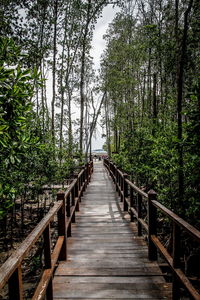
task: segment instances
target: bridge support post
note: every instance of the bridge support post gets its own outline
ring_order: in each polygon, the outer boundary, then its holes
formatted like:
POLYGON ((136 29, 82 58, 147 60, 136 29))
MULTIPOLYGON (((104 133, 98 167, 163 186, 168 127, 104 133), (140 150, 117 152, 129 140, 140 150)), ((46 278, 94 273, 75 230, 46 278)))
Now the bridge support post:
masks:
POLYGON ((86 187, 89 183, 90 179, 90 163, 87 163, 86 168, 86 187))
POLYGON ((59 210, 57 214, 58 220, 58 235, 60 236, 64 236, 64 239, 62 247, 60 252, 59 259, 60 260, 67 260, 67 240, 66 223, 66 208, 65 197, 65 193, 62 191, 57 194, 57 200, 61 200, 63 201, 63 205, 62 206, 59 210))
MULTIPOLYGON (((179 268, 180 266, 180 229, 178 225, 174 222, 173 223, 173 267, 175 268, 179 268)), ((180 298, 180 284, 178 279, 175 273, 173 274, 172 285, 172 299, 175 300, 180 298)))
POLYGON ((22 277, 21 264, 14 272, 10 278, 8 282, 9 294, 9 300, 23 300, 23 294, 22 281, 22 277))
POLYGON ((127 173, 126 175, 125 173, 123 176, 123 205, 124 211, 128 211, 128 204, 126 200, 126 199, 128 196, 128 185, 126 181, 126 180, 128 177, 127 173))
MULTIPOLYGON (((138 219, 142 217, 142 197, 138 192, 137 199, 137 207, 138 215, 138 219)), ((139 219, 137 224, 138 232, 138 236, 142 236, 142 227, 140 221, 139 223, 139 219)))
MULTIPOLYGON (((45 229, 43 234, 44 238, 44 255, 45 265, 45 269, 50 269, 52 268, 51 253, 51 238, 50 227, 50 223, 46 229, 45 229)), ((53 300, 53 289, 52 278, 51 278, 48 284, 46 292, 46 299, 49 300, 53 300)), ((62 248, 60 254, 61 256, 62 254, 62 248)), ((64 209, 62 208, 62 206, 60 210, 64 209)), ((63 204, 64 206, 64 203, 63 204)), ((59 223, 59 220, 58 221, 59 223)))
POLYGON ((155 191, 151 190, 148 193, 148 256, 149 260, 157 260, 157 249, 152 240, 151 241, 151 236, 153 235, 157 235, 157 211, 156 207, 152 204, 152 200, 156 200, 157 199, 157 195, 155 191))
POLYGON ((118 192, 118 174, 116 166, 114 165, 115 181, 116 187, 116 192, 118 192))
POLYGON ((76 207, 76 211, 79 211, 79 196, 78 198, 79 194, 79 186, 78 188, 79 181, 78 183, 79 180, 77 175, 76 179, 77 177, 77 180, 74 187, 75 197, 76 202, 77 200, 76 207))
MULTIPOLYGON (((66 208, 67 216, 69 219, 71 214, 70 207, 70 192, 67 196, 66 203, 66 208)), ((68 225, 67 233, 67 237, 71 237, 71 220, 70 223, 68 225)))
MULTIPOLYGON (((134 205, 133 190, 133 189, 130 185, 130 207, 131 209, 134 205)), ((129 221, 134 222, 134 215, 132 211, 132 209, 130 212, 131 220, 129 221)))

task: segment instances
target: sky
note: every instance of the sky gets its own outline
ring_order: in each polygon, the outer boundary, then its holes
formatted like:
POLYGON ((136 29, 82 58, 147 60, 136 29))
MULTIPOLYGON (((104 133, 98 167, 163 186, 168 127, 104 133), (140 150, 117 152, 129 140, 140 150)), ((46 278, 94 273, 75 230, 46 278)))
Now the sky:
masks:
MULTIPOLYGON (((97 71, 100 67, 100 62, 101 56, 105 48, 106 44, 105 40, 103 40, 103 36, 106 32, 110 23, 111 23, 116 14, 119 10, 119 8, 117 7, 113 8, 112 5, 108 5, 108 6, 104 8, 102 15, 98 20, 96 24, 93 36, 92 45, 92 47, 90 53, 91 55, 94 59, 94 67, 97 71)), ((93 137, 92 142, 92 149, 101 149, 106 140, 104 140, 106 139, 101 137, 101 136, 103 132, 98 120, 98 124, 96 130, 96 137, 97 138, 93 137)))

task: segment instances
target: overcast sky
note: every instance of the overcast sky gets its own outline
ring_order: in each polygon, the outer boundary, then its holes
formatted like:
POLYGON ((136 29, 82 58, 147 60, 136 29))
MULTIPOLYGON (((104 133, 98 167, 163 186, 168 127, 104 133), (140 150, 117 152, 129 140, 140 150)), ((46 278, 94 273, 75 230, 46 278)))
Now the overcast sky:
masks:
POLYGON ((109 23, 111 23, 116 14, 119 10, 117 7, 113 8, 112 5, 108 5, 108 6, 104 8, 103 12, 102 17, 100 17, 95 27, 95 29, 92 42, 91 56, 94 57, 95 68, 98 69, 99 69, 100 65, 100 57, 103 52, 103 51, 105 48, 105 40, 103 40, 103 36, 106 32, 108 28, 109 23))
MULTIPOLYGON (((100 58, 102 53, 105 48, 105 40, 103 40, 103 36, 106 32, 110 23, 111 23, 116 14, 119 10, 117 7, 113 8, 112 5, 108 5, 108 6, 104 8, 102 15, 99 19, 95 27, 92 43, 91 55, 94 59, 94 66, 97 71, 100 67, 100 58)), ((102 129, 100 125, 97 125, 96 140, 93 136, 92 143, 92 149, 97 149, 102 148, 103 144, 105 143, 105 139, 101 139, 102 132, 103 134, 102 129)))
MULTIPOLYGON (((93 36, 91 52, 90 53, 94 60, 94 67, 97 71, 100 67, 100 58, 102 53, 105 48, 105 41, 103 40, 103 36, 108 28, 109 25, 112 21, 119 9, 118 7, 113 8, 112 5, 108 5, 108 6, 104 8, 102 15, 96 24, 93 36)), ((102 134, 102 129, 100 125, 100 118, 102 117, 99 117, 96 133, 92 140, 92 149, 101 149, 106 140, 101 138, 102 134)), ((49 105, 51 105, 52 93, 52 79, 51 72, 49 72, 48 77, 47 86, 49 87, 47 90, 47 94, 49 100, 50 98, 50 102, 49 105)), ((72 103, 72 119, 75 120, 80 117, 80 113, 78 108, 76 104, 72 103)), ((56 111, 60 112, 57 108, 56 111)), ((99 97, 99 101, 100 99, 102 97, 99 97)))

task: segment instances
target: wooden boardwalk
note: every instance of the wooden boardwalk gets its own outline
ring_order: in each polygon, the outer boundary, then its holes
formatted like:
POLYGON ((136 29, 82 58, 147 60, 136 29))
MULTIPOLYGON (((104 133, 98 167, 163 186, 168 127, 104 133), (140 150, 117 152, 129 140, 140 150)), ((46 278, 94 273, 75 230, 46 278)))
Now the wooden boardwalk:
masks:
POLYGON ((170 286, 164 280, 157 264, 148 260, 147 255, 147 248, 143 239, 133 234, 136 230, 133 224, 128 221, 128 215, 122 212, 121 206, 113 184, 101 162, 94 163, 94 173, 92 176, 92 180, 84 194, 80 208, 80 212, 76 215, 76 223, 72 228, 72 237, 68 238, 68 261, 60 263, 56 271, 53 282, 54 288, 54 299, 58 300, 71 299, 103 299, 163 299, 171 299, 170 286))

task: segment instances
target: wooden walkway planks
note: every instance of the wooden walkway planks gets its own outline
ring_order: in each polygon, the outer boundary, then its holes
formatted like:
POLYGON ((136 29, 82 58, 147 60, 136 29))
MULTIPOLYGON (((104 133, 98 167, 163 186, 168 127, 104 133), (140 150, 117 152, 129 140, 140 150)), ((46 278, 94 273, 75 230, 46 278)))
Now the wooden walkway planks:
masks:
POLYGON ((60 300, 69 299, 86 299, 145 299, 171 299, 171 296, 169 284, 165 283, 157 264, 148 261, 146 245, 142 238, 139 238, 132 234, 137 229, 126 220, 126 215, 122 211, 113 185, 102 163, 99 162, 95 164, 92 180, 85 193, 81 204, 80 211, 77 215, 76 220, 77 223, 72 227, 72 237, 68 239, 68 258, 67 262, 61 262, 56 271, 53 283, 54 285, 54 299, 60 300))

